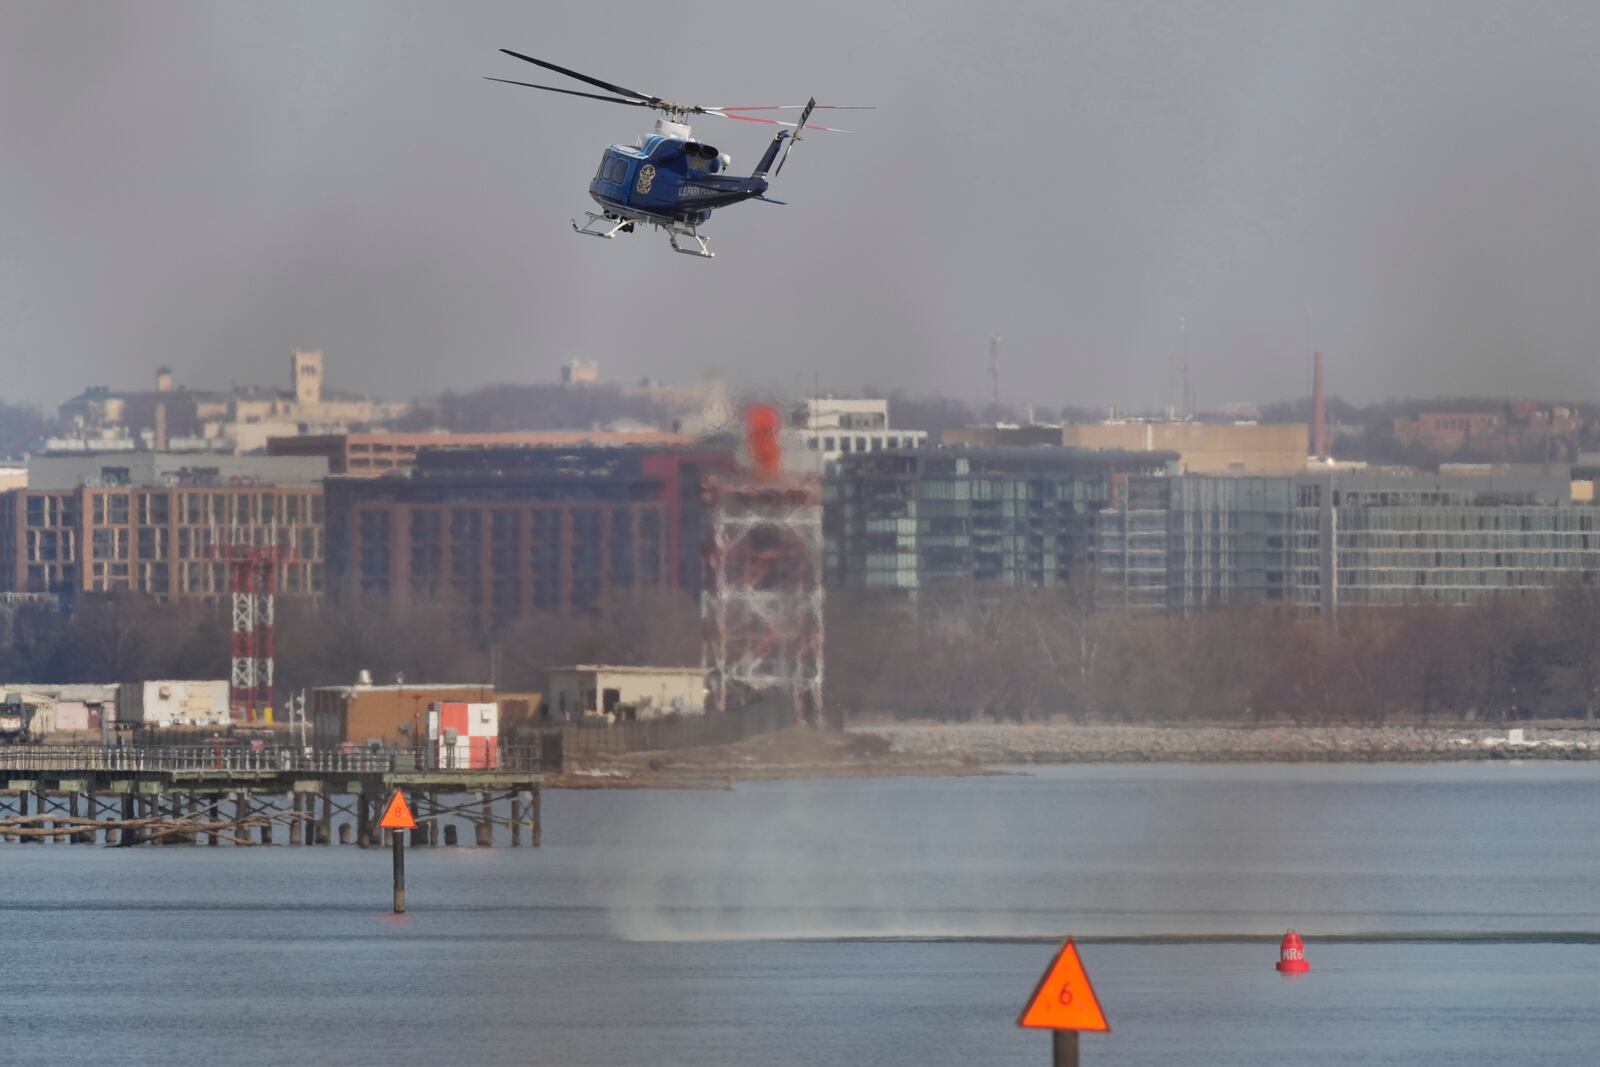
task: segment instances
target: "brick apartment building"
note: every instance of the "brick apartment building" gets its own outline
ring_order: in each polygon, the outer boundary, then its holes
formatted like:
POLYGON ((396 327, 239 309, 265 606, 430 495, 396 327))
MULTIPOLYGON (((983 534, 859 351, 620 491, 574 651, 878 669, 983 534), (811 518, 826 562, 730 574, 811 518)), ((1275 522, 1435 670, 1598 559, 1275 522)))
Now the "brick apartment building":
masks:
POLYGON ((226 568, 217 549, 223 544, 276 544, 294 549, 293 558, 280 565, 277 588, 285 594, 316 594, 322 589, 322 479, 326 468, 322 461, 143 452, 101 455, 35 456, 29 460, 29 486, 0 494, 0 592, 56 594, 70 600, 81 594, 131 592, 166 598, 219 596, 228 592, 226 568))
POLYGON ((1531 401, 1516 401, 1490 409, 1433 411, 1398 417, 1393 422, 1393 436, 1400 446, 1416 446, 1434 455, 1449 456, 1464 453, 1497 458, 1520 456, 1527 458, 1576 459, 1584 423, 1580 413, 1566 404, 1542 407, 1531 401))
POLYGON ((655 587, 677 588, 697 597, 701 580, 702 481, 706 475, 732 471, 731 451, 582 446, 573 448, 497 448, 421 450, 413 470, 374 477, 331 477, 327 483, 328 585, 335 593, 358 592, 398 600, 454 599, 476 611, 485 627, 497 627, 533 612, 573 613, 593 609, 608 591, 655 587))

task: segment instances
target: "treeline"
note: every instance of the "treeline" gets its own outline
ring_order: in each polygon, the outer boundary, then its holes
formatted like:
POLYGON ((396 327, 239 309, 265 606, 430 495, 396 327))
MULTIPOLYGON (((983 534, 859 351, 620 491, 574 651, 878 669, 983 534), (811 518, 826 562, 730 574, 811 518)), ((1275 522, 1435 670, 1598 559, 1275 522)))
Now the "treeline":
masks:
POLYGON ((955 719, 989 717, 1022 721, 1059 715, 1082 722, 1370 723, 1474 719, 1490 721, 1592 715, 1600 698, 1600 589, 1576 586, 1539 596, 1507 597, 1471 606, 1422 605, 1342 610, 1334 627, 1297 609, 1261 606, 1217 610, 1191 617, 1090 612, 1068 591, 950 592, 910 609, 834 596, 829 609, 828 700, 851 714, 876 712, 955 719))
MULTIPOLYGON (((1538 596, 1506 597, 1463 608, 1422 605, 1342 611, 1335 627, 1294 609, 1259 606, 1218 610, 1189 618, 1089 611, 1086 598, 1064 590, 947 590, 916 603, 839 592, 827 605, 827 699, 833 713, 1023 721, 1059 717, 1081 722, 1371 723, 1474 719, 1496 722, 1593 714, 1600 699, 1600 588, 1576 585, 1538 596)), ((493 633, 484 633, 475 616, 447 603, 406 606, 347 598, 340 602, 279 601, 276 666, 280 691, 352 683, 364 669, 377 684, 494 682, 504 691, 543 691, 547 668, 585 663, 691 665, 700 662, 698 606, 679 591, 663 590, 610 598, 587 617, 535 616, 493 633)), ((168 678, 226 678, 229 669, 226 607, 114 597, 87 599, 69 616, 46 606, 24 605, 0 611, 0 682, 110 682, 168 678)))
MULTIPOLYGON (((369 672, 375 684, 494 682, 509 691, 543 691, 547 668, 585 663, 690 664, 700 661, 699 623, 696 605, 680 592, 659 590, 605 598, 592 615, 579 618, 536 615, 489 635, 473 614, 453 603, 400 604, 347 596, 339 601, 279 598, 276 607, 276 683, 281 692, 321 686, 353 684, 362 671, 369 672)), ((87 596, 70 615, 42 603, 0 607, 0 682, 99 683, 161 679, 217 679, 229 677, 230 615, 227 603, 160 602, 144 596, 87 596)))

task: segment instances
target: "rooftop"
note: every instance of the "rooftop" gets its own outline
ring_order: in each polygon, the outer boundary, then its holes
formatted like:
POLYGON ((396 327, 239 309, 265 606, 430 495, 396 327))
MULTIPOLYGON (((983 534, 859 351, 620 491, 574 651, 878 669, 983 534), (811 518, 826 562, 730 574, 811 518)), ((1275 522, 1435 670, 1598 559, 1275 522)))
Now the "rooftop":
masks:
POLYGON ((409 683, 379 685, 369 684, 357 684, 314 687, 313 692, 332 692, 348 694, 360 692, 391 692, 477 689, 493 693, 495 687, 492 683, 482 682, 442 683, 409 683))
POLYGON ((548 668, 553 672, 561 671, 615 674, 677 674, 697 676, 705 676, 708 668, 700 667, 668 666, 595 665, 578 665, 574 666, 548 668))

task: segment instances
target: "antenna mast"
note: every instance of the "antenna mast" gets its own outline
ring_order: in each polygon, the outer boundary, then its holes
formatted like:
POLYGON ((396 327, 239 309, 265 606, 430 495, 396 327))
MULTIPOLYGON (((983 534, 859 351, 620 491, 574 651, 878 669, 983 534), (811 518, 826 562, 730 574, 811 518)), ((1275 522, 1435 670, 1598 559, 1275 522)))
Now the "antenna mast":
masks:
POLYGON ((992 404, 997 410, 1000 403, 1000 383, 999 358, 1000 346, 1003 341, 1003 336, 991 333, 989 337, 990 363, 990 372, 992 387, 992 404))
POLYGON ((1180 329, 1181 391, 1179 399, 1180 407, 1179 416, 1186 419, 1193 416, 1193 401, 1187 343, 1186 317, 1180 317, 1179 323, 1180 329))

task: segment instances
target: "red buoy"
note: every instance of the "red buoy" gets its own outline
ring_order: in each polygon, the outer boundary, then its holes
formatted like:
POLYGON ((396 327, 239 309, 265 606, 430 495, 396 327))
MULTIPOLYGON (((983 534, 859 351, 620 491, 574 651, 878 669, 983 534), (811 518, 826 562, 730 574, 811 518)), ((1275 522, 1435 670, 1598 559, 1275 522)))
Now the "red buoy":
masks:
POLYGON ((1303 942, 1299 934, 1290 930, 1285 934, 1280 946, 1280 958, 1275 968, 1281 973, 1304 973, 1309 971, 1309 963, 1306 957, 1303 942))

